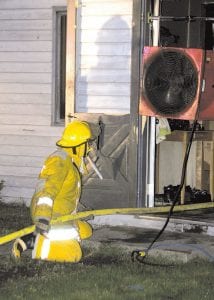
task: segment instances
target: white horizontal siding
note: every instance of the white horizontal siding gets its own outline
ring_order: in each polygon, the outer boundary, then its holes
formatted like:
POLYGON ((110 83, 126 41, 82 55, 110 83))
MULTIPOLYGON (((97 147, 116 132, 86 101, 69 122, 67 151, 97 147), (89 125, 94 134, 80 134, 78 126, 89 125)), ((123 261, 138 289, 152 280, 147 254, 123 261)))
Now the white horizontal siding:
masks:
MULTIPOLYGON (((15 62, 18 63, 23 63, 23 65, 28 62, 33 63, 35 63, 36 62, 37 64, 46 62, 51 62, 52 56, 51 52, 42 52, 36 51, 38 52, 1 52, 0 58, 0 62, 2 63, 6 63, 9 62, 14 64, 15 62)), ((31 68, 34 69, 36 66, 36 64, 33 64, 35 65, 31 68)), ((0 69, 1 71, 1 67, 4 65, 0 66, 0 69)))
POLYGON ((81 69, 80 72, 79 77, 77 80, 80 82, 88 82, 86 81, 92 82, 90 81, 99 82, 106 82, 111 83, 115 82, 119 83, 123 82, 124 83, 129 83, 130 79, 130 74, 129 70, 125 72, 124 72, 123 68, 122 70, 109 70, 103 69, 105 70, 99 69, 97 69, 93 68, 93 70, 85 69, 81 69))
POLYGON ((80 25, 83 30, 88 29, 86 30, 91 30, 100 29, 98 30, 107 29, 114 29, 115 31, 118 30, 122 29, 122 30, 130 28, 131 23, 132 19, 132 16, 122 16, 124 17, 118 16, 105 15, 103 16, 84 16, 80 25))
POLYGON ((129 56, 131 53, 131 44, 129 43, 119 43, 116 45, 112 43, 108 44, 100 43, 101 44, 95 43, 81 43, 80 48, 80 55, 94 55, 96 52, 99 59, 99 56, 124 56, 122 55, 129 56))
POLYGON ((0 129, 0 134, 3 135, 7 135, 7 134, 11 135, 15 135, 17 136, 22 135, 27 136, 25 135, 38 136, 45 136, 48 141, 48 137, 55 137, 56 139, 61 135, 63 128, 64 127, 57 127, 43 126, 29 125, 29 124, 25 126, 18 125, 14 126, 12 123, 8 125, 1 124, 0 129))
POLYGON ((31 51, 48 52, 52 50, 52 45, 51 41, 5 41, 1 41, 0 44, 0 52, 8 52, 6 51, 15 52, 27 52, 31 51))
POLYGON ((4 72, 6 73, 0 73, 0 83, 35 83, 50 84, 52 80, 51 77, 51 73, 44 73, 39 72, 37 73, 33 73, 29 75, 30 72, 26 73, 16 72, 12 73, 8 72, 9 73, 4 72))
POLYGON ((132 1, 114 1, 113 3, 108 1, 102 1, 102 4, 95 2, 87 3, 86 2, 88 1, 82 1, 83 5, 82 3, 81 15, 84 16, 96 16, 115 15, 119 16, 119 15, 123 16, 126 15, 130 15, 130 13, 132 10, 132 1))
MULTIPOLYGON (((15 104, 17 103, 30 104, 34 104, 38 105, 43 104, 51 104, 51 95, 49 94, 44 94, 43 93, 42 98, 40 94, 34 94, 30 93, 26 94, 21 93, 17 94, 13 94, 12 92, 10 93, 6 93, 1 97, 0 98, 0 103, 6 103, 11 104, 11 103, 15 104)), ((1 131, 1 126, 0 129, 1 131)))
POLYGON ((43 158, 39 157, 33 157, 23 156, 19 156, 17 159, 17 155, 13 154, 15 155, 1 155, 0 158, 0 165, 5 166, 22 167, 35 167, 37 168, 42 165, 43 162, 43 158))
MULTIPOLYGON (((95 69, 102 70, 107 70, 111 69, 112 70, 116 70, 120 69, 130 73, 130 59, 129 55, 119 56, 99 56, 99 57, 93 54, 94 55, 86 56, 81 56, 81 60, 79 64, 80 69, 88 69, 89 72, 94 70, 95 69)), ((98 74, 99 76, 99 71, 98 74)))
POLYGON ((0 83, 0 90, 1 94, 13 92, 14 93, 38 93, 39 90, 40 92, 40 94, 47 93, 51 93, 51 88, 50 84, 39 84, 17 83, 0 83))
MULTIPOLYGON (((31 9, 12 10, 10 9, 0 10, 0 20, 44 20, 51 19, 52 17, 52 13, 50 9, 31 9)), ((2 6, 1 7, 2 9, 2 6)))
POLYGON ((52 109, 51 105, 52 93, 52 66, 53 60, 52 56, 53 44, 52 46, 53 28, 52 20, 53 14, 53 6, 66 6, 67 0, 41 0, 37 1, 33 0, 11 0, 9 1, 1 1, 0 8, 0 107, 0 180, 4 180, 4 187, 0 192, 0 196, 4 201, 11 202, 22 202, 29 203, 34 190, 37 178, 43 164, 45 158, 56 148, 55 143, 60 138, 63 127, 51 127, 51 113, 52 109))
POLYGON ((15 112, 12 113, 14 114, 0 114, 0 124, 5 124, 9 125, 10 124, 19 125, 23 125, 24 128, 26 126, 24 125, 29 125, 46 126, 50 126, 51 122, 51 116, 50 114, 46 116, 46 115, 41 116, 39 115, 35 115, 15 114, 15 112))
POLYGON ((129 107, 128 105, 123 107, 120 106, 120 107, 115 106, 111 108, 108 107, 111 105, 107 104, 106 106, 104 105, 101 106, 103 107, 99 107, 98 105, 93 106, 93 103, 90 102, 90 98, 88 101, 87 99, 88 106, 85 105, 85 101, 84 100, 81 107, 81 102, 80 105, 78 107, 78 112, 81 113, 91 113, 92 110, 94 112, 92 113, 103 114, 104 111, 106 115, 119 115, 119 116, 127 114, 127 111, 129 111, 129 107))
POLYGON ((14 187, 12 188, 8 186, 4 188, 1 194, 3 198, 4 196, 8 197, 13 198, 17 197, 17 195, 19 195, 19 199, 25 198, 26 199, 31 197, 34 191, 34 189, 33 188, 17 187, 18 188, 14 187))
POLYGON ((28 207, 30 206, 31 199, 29 198, 19 197, 21 196, 17 197, 17 193, 15 197, 9 197, 6 195, 2 196, 2 197, 0 196, 1 201, 3 201, 7 203, 7 204, 11 204, 13 205, 14 203, 18 203, 20 205, 24 205, 28 207))
POLYGON ((126 114, 127 110, 129 110, 129 97, 127 96, 87 96, 87 107, 85 104, 85 97, 81 95, 78 97, 79 101, 79 111, 82 112, 88 111, 92 109, 96 113, 101 113, 104 111, 108 114, 112 114, 112 109, 115 114, 126 114), (123 102, 123 105, 120 104, 123 102))
POLYGON ((52 34, 51 30, 40 31, 38 30, 19 31, 13 30, 3 30, 5 31, 0 31, 0 41, 36 41, 34 40, 41 41, 51 41, 52 39, 52 34))
MULTIPOLYGON (((9 114, 13 112, 16 112, 17 115, 39 115, 45 115, 45 116, 50 114, 50 105, 46 104, 45 105, 31 104, 15 104, 9 103, 11 104, 1 104, 1 114, 9 114)), ((0 139, 1 141, 1 136, 0 139)))
POLYGON ((7 186, 12 187, 16 187, 31 188, 35 186, 37 181, 37 177, 21 176, 17 176, 19 177, 12 175, 8 176, 4 174, 4 176, 0 175, 0 181, 3 180, 6 182, 7 182, 7 186))
POLYGON ((36 0, 38 1, 32 0, 5 0, 1 0, 1 8, 2 10, 7 9, 44 9, 48 8, 49 9, 53 6, 57 6, 66 5, 66 0, 36 0))
MULTIPOLYGON (((0 175, 5 175, 9 176, 10 175, 19 177, 21 173, 21 176, 37 177, 39 172, 40 172, 41 168, 37 167, 29 167, 21 166, 23 167, 11 166, 1 166, 0 175)), ((7 184, 7 182, 5 186, 6 188, 7 184)), ((2 195, 2 192, 1 193, 2 195)))
MULTIPOLYGON (((130 29, 121 29, 118 31, 119 30, 109 29, 102 29, 102 31, 98 30, 100 29, 92 30, 86 29, 81 31, 81 42, 84 43, 118 43, 119 40, 121 42, 119 43, 129 42, 130 44, 131 37, 131 33, 130 29)), ((1 39, 1 35, 0 37, 1 39)))
MULTIPOLYGON (((84 4, 85 3, 101 3, 101 5, 106 2, 110 3, 114 3, 116 1, 114 0, 107 0, 109 1, 105 0, 84 0, 82 1, 80 0, 80 3, 84 4)), ((123 2, 129 2, 129 0, 123 0, 123 2)))
POLYGON ((78 87, 79 95, 94 96, 104 95, 109 96, 129 96, 130 94, 130 88, 128 84, 124 83, 117 83, 119 82, 113 83, 97 83, 99 82, 94 83, 90 82, 91 83, 85 82, 81 82, 78 87))
POLYGON ((42 136, 30 135, 29 133, 28 136, 26 131, 25 135, 1 135, 0 138, 0 142, 1 146, 4 145, 14 145, 15 142, 16 146, 26 146, 35 147, 39 146, 44 147, 48 147, 52 144, 54 146, 56 142, 56 137, 42 136))
POLYGON ((22 31, 35 30, 46 30, 50 31, 52 28, 52 21, 50 20, 0 20, 0 26, 1 30, 8 30, 9 27, 9 30, 18 30, 22 31))
POLYGON ((100 112, 110 114, 126 114, 130 112, 130 85, 131 51, 132 15, 132 0, 118 1, 87 1, 83 0, 78 10, 78 19, 77 32, 78 37, 76 91, 76 108, 77 112, 87 112, 96 113, 100 112))
MULTIPOLYGON (((52 66, 50 62, 43 63, 37 62, 39 63, 31 62, 14 62, 12 63, 8 61, 9 62, 0 62, 0 69, 1 73, 5 73, 9 72, 20 73, 21 71, 25 73, 25 72, 32 73, 36 73, 41 72, 50 73, 51 71, 52 66)), ((23 59, 24 61, 24 56, 23 59)), ((1 93, 1 89, 0 91, 1 93)))

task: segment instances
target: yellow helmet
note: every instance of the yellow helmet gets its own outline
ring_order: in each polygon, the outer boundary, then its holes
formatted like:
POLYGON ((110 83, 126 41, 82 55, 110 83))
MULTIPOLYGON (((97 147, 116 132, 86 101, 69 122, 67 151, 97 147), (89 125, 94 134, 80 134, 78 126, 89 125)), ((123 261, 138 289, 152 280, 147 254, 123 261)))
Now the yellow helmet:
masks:
POLYGON ((58 146, 65 147, 75 147, 80 145, 86 142, 93 137, 89 126, 86 122, 75 120, 70 123, 67 126, 64 131, 61 139, 56 143, 58 146))

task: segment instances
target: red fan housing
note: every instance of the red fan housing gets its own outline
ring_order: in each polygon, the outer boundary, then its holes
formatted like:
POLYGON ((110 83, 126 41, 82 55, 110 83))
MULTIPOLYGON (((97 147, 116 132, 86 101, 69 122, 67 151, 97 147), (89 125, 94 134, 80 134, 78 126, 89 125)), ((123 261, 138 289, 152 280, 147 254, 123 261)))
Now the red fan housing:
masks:
POLYGON ((204 56, 204 52, 202 49, 184 48, 177 48, 169 47, 165 48, 159 47, 144 47, 142 63, 143 63, 142 92, 139 110, 141 115, 161 117, 177 119, 194 120, 197 110, 201 93, 204 56))

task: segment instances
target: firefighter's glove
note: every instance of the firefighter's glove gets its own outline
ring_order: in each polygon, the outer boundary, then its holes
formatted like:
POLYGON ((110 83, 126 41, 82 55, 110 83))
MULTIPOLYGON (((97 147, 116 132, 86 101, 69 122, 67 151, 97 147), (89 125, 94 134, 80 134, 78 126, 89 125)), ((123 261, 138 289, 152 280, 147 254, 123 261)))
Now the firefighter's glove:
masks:
POLYGON ((35 221, 36 231, 38 233, 43 234, 41 235, 46 235, 48 232, 50 228, 50 221, 46 219, 42 218, 39 218, 39 219, 35 221))

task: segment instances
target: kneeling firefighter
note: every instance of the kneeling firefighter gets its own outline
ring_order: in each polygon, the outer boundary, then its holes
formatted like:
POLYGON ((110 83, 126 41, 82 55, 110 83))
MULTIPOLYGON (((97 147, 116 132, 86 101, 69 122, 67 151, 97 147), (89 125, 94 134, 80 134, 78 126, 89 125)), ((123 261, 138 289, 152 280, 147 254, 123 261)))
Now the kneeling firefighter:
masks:
POLYGON ((32 258, 51 261, 68 262, 79 262, 82 256, 82 252, 80 244, 82 239, 88 239, 92 234, 92 228, 87 222, 81 221, 72 221, 55 225, 50 225, 51 219, 65 215, 76 213, 79 200, 81 193, 81 178, 80 173, 84 174, 85 169, 84 157, 86 157, 90 151, 89 142, 92 138, 92 133, 88 123, 76 120, 68 124, 64 131, 61 139, 56 144, 59 148, 47 158, 40 173, 35 191, 31 201, 31 216, 36 228, 35 232, 18 239, 14 243, 12 251, 13 256, 18 258, 25 249, 32 249, 32 258))

